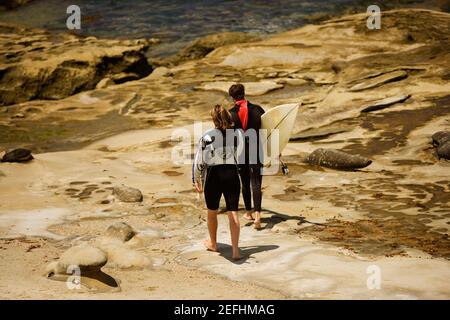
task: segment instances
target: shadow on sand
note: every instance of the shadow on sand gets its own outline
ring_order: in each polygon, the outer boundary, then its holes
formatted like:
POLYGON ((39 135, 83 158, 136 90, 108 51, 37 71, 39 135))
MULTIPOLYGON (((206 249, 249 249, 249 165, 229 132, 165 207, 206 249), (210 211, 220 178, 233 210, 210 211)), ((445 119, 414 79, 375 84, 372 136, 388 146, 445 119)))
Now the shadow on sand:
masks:
MULTIPOLYGON (((274 214, 270 217, 262 217, 261 220, 263 226, 259 231, 266 229, 271 229, 276 225, 282 222, 289 220, 296 220, 298 221, 297 225, 300 225, 306 223, 315 225, 326 226, 326 225, 320 223, 312 222, 305 219, 307 218, 300 216, 294 216, 281 213, 268 209, 264 209, 261 211, 274 214)), ((253 222, 249 222, 244 225, 246 226, 250 226, 254 223, 253 222)))
POLYGON ((240 247, 241 259, 237 260, 232 259, 232 249, 231 245, 226 244, 222 243, 218 243, 218 250, 221 256, 225 258, 231 262, 235 264, 241 264, 245 263, 248 259, 253 258, 252 255, 261 252, 273 250, 280 248, 278 245, 264 245, 250 246, 240 247))

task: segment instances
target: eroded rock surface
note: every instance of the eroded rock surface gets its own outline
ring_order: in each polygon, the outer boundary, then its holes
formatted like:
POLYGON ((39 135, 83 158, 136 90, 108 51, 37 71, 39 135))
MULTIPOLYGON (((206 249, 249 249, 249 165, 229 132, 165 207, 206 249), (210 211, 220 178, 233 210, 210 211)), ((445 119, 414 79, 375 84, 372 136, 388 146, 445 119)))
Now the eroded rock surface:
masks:
MULTIPOLYGON (((212 273, 238 280, 255 282, 300 298, 335 298, 448 299, 450 200, 448 161, 438 160, 430 145, 430 137, 437 131, 448 131, 450 113, 448 41, 450 14, 425 10, 383 11, 383 29, 367 31, 365 14, 348 16, 269 37, 261 41, 228 45, 214 50, 204 58, 162 68, 154 75, 138 80, 81 93, 56 101, 31 101, 8 106, 0 115, 0 142, 3 149, 13 149, 25 142, 38 151, 72 150, 40 153, 39 160, 25 166, 3 165, 0 189, 3 233, 36 235, 36 228, 27 229, 31 220, 41 228, 56 220, 56 216, 44 215, 37 221, 28 213, 2 212, 26 205, 29 210, 43 205, 43 196, 62 208, 73 208, 72 222, 60 221, 50 229, 70 241, 92 241, 111 256, 106 267, 114 269, 132 291, 152 275, 151 260, 169 261, 164 265, 179 277, 179 261, 197 271, 212 273), (267 109, 284 103, 301 103, 293 134, 297 141, 289 144, 282 154, 290 169, 288 177, 268 176, 263 178, 264 200, 262 216, 262 230, 256 232, 242 221, 242 250, 246 257, 241 265, 232 263, 226 217, 219 214, 219 238, 225 243, 218 254, 207 253, 201 243, 205 235, 203 201, 196 200, 189 177, 191 166, 172 163, 171 152, 176 142, 170 139, 175 127, 193 132, 192 124, 198 120, 210 121, 210 107, 216 103, 231 105, 224 90, 195 90, 207 82, 249 82, 270 81, 284 86, 249 99, 267 109), (320 148, 340 150, 349 155, 358 155, 374 161, 367 170, 338 171, 304 164, 304 157, 320 148), (140 188, 146 196, 141 204, 113 201, 109 196, 112 186, 125 181, 140 188), (106 237, 94 239, 115 221, 127 222, 140 232, 127 242, 106 237), (369 290, 363 285, 367 279, 366 269, 369 264, 380 265, 385 282, 382 290, 369 290), (349 91, 355 85, 396 74, 408 74, 360 91, 349 91), (365 108, 374 106, 377 112, 362 112, 365 108), (348 268, 354 271, 349 284, 348 268), (411 269, 410 275, 405 275, 404 268, 411 269)), ((32 251, 24 253, 37 261, 46 251, 26 246, 32 251)), ((41 295, 35 280, 30 276, 28 285, 41 295)), ((26 291, 24 285, 10 295, 16 297, 26 291)), ((8 270, 9 258, 5 263, 0 259, 1 270, 8 270)), ((146 297, 150 292, 147 287, 138 295, 146 297)), ((15 243, 1 242, 11 251, 15 243)), ((157 284, 164 290, 172 285, 157 284)), ((21 270, 25 279, 29 270, 21 270)))
POLYGON ((204 57, 215 49, 224 46, 237 43, 242 43, 255 41, 261 38, 256 35, 243 32, 224 32, 215 34, 208 35, 194 41, 179 52, 179 53, 172 57, 158 61, 159 63, 164 65, 171 64, 179 64, 187 61, 199 59, 204 57))
POLYGON ((126 41, 118 40, 101 40, 94 37, 80 37, 65 33, 54 34, 41 29, 29 29, 0 23, 0 46, 2 50, 0 57, 0 105, 8 105, 36 99, 61 99, 76 93, 87 90, 94 89, 97 83, 105 77, 116 77, 115 83, 121 83, 131 79, 137 79, 147 76, 152 69, 144 55, 149 43, 145 40, 126 41))
MULTIPOLYGON (((245 86, 246 94, 249 96, 256 96, 263 95, 271 91, 282 88, 284 86, 273 81, 265 81, 255 82, 245 82, 241 83, 245 86)), ((205 83, 201 85, 196 87, 196 89, 203 90, 211 90, 220 91, 227 94, 230 87, 234 82, 225 81, 225 82, 218 81, 216 82, 205 83)))

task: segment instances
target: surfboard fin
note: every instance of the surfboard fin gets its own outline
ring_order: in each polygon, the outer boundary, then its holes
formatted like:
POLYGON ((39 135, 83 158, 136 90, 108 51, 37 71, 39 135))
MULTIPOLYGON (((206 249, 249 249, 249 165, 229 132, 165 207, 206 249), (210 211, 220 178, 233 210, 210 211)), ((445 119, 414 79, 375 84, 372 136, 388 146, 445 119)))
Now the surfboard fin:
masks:
POLYGON ((289 170, 287 165, 283 162, 282 162, 280 158, 281 167, 283 175, 287 175, 289 174, 289 170))

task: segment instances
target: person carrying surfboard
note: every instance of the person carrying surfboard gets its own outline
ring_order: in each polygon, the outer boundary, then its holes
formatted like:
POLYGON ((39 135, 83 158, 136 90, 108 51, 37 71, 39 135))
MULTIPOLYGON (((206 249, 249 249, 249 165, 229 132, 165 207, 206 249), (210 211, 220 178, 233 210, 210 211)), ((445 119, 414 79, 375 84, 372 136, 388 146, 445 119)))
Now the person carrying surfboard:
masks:
POLYGON ((258 132, 261 127, 261 117, 265 112, 263 108, 246 100, 245 95, 245 87, 240 83, 232 85, 229 89, 229 94, 234 101, 235 105, 230 110, 234 124, 234 128, 243 130, 245 138, 245 157, 243 161, 239 161, 240 173, 242 188, 242 193, 246 210, 244 218, 254 222, 254 229, 261 229, 261 214, 262 192, 261 193, 262 177, 261 173, 262 163, 260 148, 262 147, 259 141, 259 136, 258 132), (251 135, 255 140, 250 142, 249 135, 245 134, 248 130, 256 133, 251 135), (253 195, 253 205, 255 217, 252 216, 252 193, 253 195), (249 145, 255 145, 256 141, 256 148, 249 145))
POLYGON ((194 187, 199 194, 203 191, 208 211, 207 222, 210 239, 203 242, 207 250, 217 252, 217 234, 218 222, 217 217, 221 196, 224 195, 229 220, 232 248, 232 258, 237 261, 241 258, 238 247, 240 231, 240 222, 237 214, 240 194, 240 185, 236 155, 239 145, 243 148, 243 139, 240 135, 240 132, 233 129, 234 126, 231 115, 228 110, 217 104, 211 112, 212 119, 216 128, 208 130, 204 133, 199 142, 193 165, 192 176, 194 187))

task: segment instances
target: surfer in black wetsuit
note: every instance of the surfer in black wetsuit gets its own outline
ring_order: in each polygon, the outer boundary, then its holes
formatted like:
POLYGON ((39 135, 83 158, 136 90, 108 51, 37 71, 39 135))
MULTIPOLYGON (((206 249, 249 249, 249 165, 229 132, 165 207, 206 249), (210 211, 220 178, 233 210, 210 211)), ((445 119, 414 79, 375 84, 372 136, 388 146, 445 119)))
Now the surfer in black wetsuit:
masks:
POLYGON ((235 129, 242 129, 244 133, 245 149, 245 153, 239 159, 240 173, 242 188, 242 193, 244 200, 246 211, 244 218, 248 220, 254 220, 254 225, 255 229, 260 229, 261 210, 262 194, 261 190, 262 178, 261 172, 262 166, 262 153, 260 150, 262 147, 259 142, 259 130, 261 127, 261 117, 265 111, 258 105, 253 104, 245 99, 245 87, 241 84, 234 84, 229 89, 229 94, 233 99, 235 103, 234 107, 229 110, 231 114, 235 125, 235 129), (255 217, 252 216, 252 192, 253 194, 253 201, 255 217))
POLYGON ((211 239, 203 241, 206 248, 211 251, 217 251, 217 233, 218 223, 217 216, 221 197, 224 197, 228 214, 230 228, 232 247, 232 258, 238 260, 241 258, 238 245, 240 230, 240 225, 237 213, 238 209, 240 192, 240 186, 236 156, 239 144, 235 143, 234 138, 242 142, 241 131, 236 131, 237 135, 234 135, 233 123, 231 115, 228 110, 217 104, 211 112, 212 118, 215 128, 205 132, 199 142, 198 148, 194 159, 192 176, 194 187, 198 193, 204 192, 205 199, 208 210, 207 222, 210 238, 211 239))

